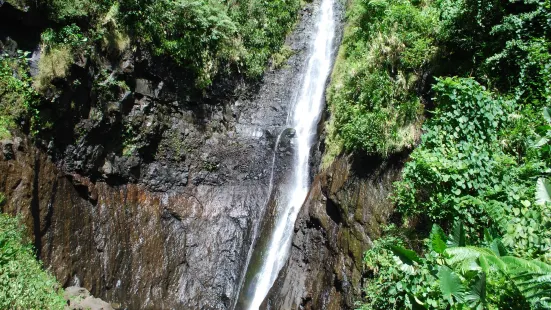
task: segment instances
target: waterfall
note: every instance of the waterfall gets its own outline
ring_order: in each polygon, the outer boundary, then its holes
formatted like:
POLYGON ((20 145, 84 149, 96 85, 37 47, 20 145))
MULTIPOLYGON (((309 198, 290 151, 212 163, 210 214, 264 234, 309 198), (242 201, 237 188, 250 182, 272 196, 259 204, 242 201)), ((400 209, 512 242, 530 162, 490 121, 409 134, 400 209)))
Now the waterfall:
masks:
POLYGON ((275 211, 275 222, 268 240, 252 279, 243 286, 238 309, 245 309, 257 310, 265 298, 276 279, 280 270, 286 262, 290 249, 295 221, 309 189, 309 157, 317 136, 317 127, 323 107, 326 81, 331 70, 333 43, 335 32, 334 0, 321 0, 321 2, 309 51, 307 67, 303 72, 301 87, 293 105, 292 113, 288 119, 287 125, 295 129, 295 135, 293 142, 295 152, 287 184, 279 185, 280 199, 276 202, 275 211))

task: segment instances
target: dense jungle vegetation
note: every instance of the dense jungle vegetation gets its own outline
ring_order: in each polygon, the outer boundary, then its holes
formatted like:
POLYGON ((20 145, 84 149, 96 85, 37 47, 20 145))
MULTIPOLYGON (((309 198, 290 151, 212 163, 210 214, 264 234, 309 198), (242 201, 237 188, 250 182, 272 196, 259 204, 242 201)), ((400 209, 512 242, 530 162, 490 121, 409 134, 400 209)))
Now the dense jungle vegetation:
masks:
MULTIPOLYGON (((55 277, 44 271, 40 262, 36 260, 33 248, 29 240, 25 237, 24 226, 17 219, 4 214, 0 213, 0 309, 63 309, 66 303, 61 292, 61 285, 57 283, 55 277)), ((4 201, 4 197, 0 192, 0 206, 4 201)))
POLYGON ((352 0, 348 9, 346 30, 328 93, 328 100, 332 114, 327 141, 329 149, 325 162, 341 152, 369 154, 385 158, 391 154, 414 149, 392 194, 399 219, 390 225, 364 257, 365 274, 364 299, 358 303, 359 309, 551 309, 551 186, 549 182, 551 141, 551 53, 551 2, 535 0, 506 1, 492 0, 352 0))

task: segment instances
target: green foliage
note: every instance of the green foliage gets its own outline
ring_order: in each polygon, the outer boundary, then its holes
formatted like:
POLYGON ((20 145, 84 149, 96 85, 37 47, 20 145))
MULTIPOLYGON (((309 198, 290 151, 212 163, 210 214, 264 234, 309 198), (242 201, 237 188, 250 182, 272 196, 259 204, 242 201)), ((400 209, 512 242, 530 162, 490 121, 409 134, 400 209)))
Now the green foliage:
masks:
POLYGON ((439 27, 437 11, 427 3, 404 0, 378 0, 362 1, 356 0, 351 3, 347 17, 348 24, 336 63, 331 84, 327 95, 333 118, 327 143, 336 155, 341 151, 361 151, 385 155, 409 147, 414 143, 422 106, 417 94, 418 81, 428 68, 437 51, 435 39, 439 27))
MULTIPOLYGON (((418 257, 414 252, 400 247, 403 241, 399 238, 389 236, 375 242, 374 247, 366 253, 364 261, 371 278, 365 287, 366 301, 360 309, 415 309, 419 308, 440 309, 520 309, 530 306, 535 309, 548 307, 549 298, 548 294, 551 282, 551 265, 538 260, 528 260, 508 255, 499 239, 490 239, 487 247, 458 245, 451 240, 465 240, 468 236, 458 229, 454 229, 454 233, 447 238, 440 227, 434 224, 430 238, 426 241, 428 250, 423 257, 418 257), (434 244, 438 244, 438 251, 434 251, 434 244)), ((477 244, 480 240, 471 240, 477 244)), ((456 227, 463 226, 457 223, 456 227)))
POLYGON ((120 12, 130 34, 141 41, 143 45, 151 44, 155 54, 170 57, 179 65, 192 71, 195 76, 197 86, 203 88, 211 84, 214 77, 220 73, 229 73, 236 69, 254 77, 262 73, 267 62, 272 54, 278 51, 283 43, 283 39, 294 23, 299 5, 299 0, 274 1, 270 2, 251 0, 233 1, 226 3, 209 0, 194 1, 180 0, 165 0, 157 1, 147 0, 135 1, 127 0, 120 3, 120 12))
POLYGON ((412 257, 404 262, 389 249, 393 247, 403 247, 403 239, 389 235, 375 241, 373 247, 365 253, 364 262, 366 271, 369 276, 364 288, 365 298, 359 309, 365 310, 376 309, 402 309, 407 308, 411 309, 419 307, 422 302, 433 309, 445 309, 445 304, 441 299, 439 284, 435 275, 435 270, 423 266, 431 266, 426 262, 434 257, 424 258, 412 257), (419 300, 420 295, 424 301, 419 300))
MULTIPOLYGON (((426 122, 421 144, 413 153, 403 172, 403 179, 396 184, 395 200, 400 211, 407 216, 426 216, 432 221, 451 227, 451 235, 447 238, 440 227, 434 226, 427 242, 428 251, 423 258, 413 263, 395 250, 392 258, 397 259, 415 274, 419 268, 435 276, 439 283, 440 295, 425 301, 424 296, 415 295, 413 299, 420 305, 431 305, 435 299, 438 306, 462 309, 518 309, 522 308, 549 309, 549 292, 551 240, 551 189, 543 177, 536 184, 535 179, 545 173, 545 162, 539 158, 546 152, 540 148, 547 143, 544 137, 523 137, 528 141, 540 141, 532 144, 539 152, 522 151, 516 154, 503 140, 512 136, 511 129, 518 125, 515 121, 519 108, 514 101, 497 98, 472 79, 448 78, 438 80, 434 87, 436 108, 431 119, 426 122), (456 221, 450 225, 456 218, 465 221, 465 225, 456 221)), ((414 280, 393 271, 393 277, 385 276, 386 283, 372 286, 378 279, 368 281, 366 296, 373 296, 376 289, 385 288, 385 294, 372 302, 366 301, 367 309, 391 307, 383 302, 389 296, 394 298, 395 282, 407 280, 411 286, 421 279, 428 280, 419 276, 414 280)), ((390 259, 379 254, 366 254, 368 266, 390 259)), ((413 304, 407 304, 402 297, 402 303, 393 307, 413 308, 413 304)), ((382 275, 392 270, 385 266, 382 275)))
MULTIPOLYGON (((223 1, 209 0, 124 0, 120 1, 106 0, 95 1, 85 0, 71 1, 63 0, 41 1, 38 6, 45 8, 49 13, 50 17, 65 26, 57 30, 47 29, 42 35, 43 43, 54 51, 59 51, 66 47, 76 48, 82 46, 84 42, 95 42, 110 53, 120 54, 132 41, 157 56, 171 60, 182 69, 187 70, 198 88, 204 88, 210 85, 217 76, 234 73, 242 73, 249 77, 257 77, 262 73, 272 55, 280 51, 287 52, 281 49, 285 36, 294 24, 300 4, 299 0, 266 1, 256 0, 223 1), (81 25, 81 30, 76 24, 81 25)), ((43 82, 47 84, 52 80, 47 79, 43 82)), ((42 89, 46 89, 48 85, 41 85, 42 89)))
POLYGON ((70 66, 73 62, 73 55, 76 50, 81 49, 88 40, 81 31, 80 27, 73 23, 73 24, 64 27, 57 31, 50 28, 46 29, 41 35, 42 50, 42 54, 38 64, 39 73, 34 79, 34 86, 36 90, 43 94, 54 88, 52 82, 56 79, 65 78, 68 72, 70 66))
POLYGON ((80 20, 90 20, 96 18, 108 10, 110 5, 113 2, 110 0, 42 0, 38 2, 47 9, 50 18, 58 22, 66 22, 80 20))
POLYGON ((425 214, 433 221, 442 223, 449 222, 456 218, 463 220, 471 233, 482 234, 481 227, 505 230, 504 224, 520 213, 527 213, 534 196, 533 177, 543 172, 544 163, 536 159, 519 163, 516 156, 508 153, 502 142, 500 133, 507 131, 510 125, 511 114, 515 107, 512 102, 495 98, 472 79, 447 78, 439 80, 434 87, 438 107, 433 116, 425 125, 421 145, 411 155, 411 160, 404 169, 402 180, 396 184, 395 201, 400 211, 407 215, 425 214))
POLYGON ((537 142, 533 145, 540 151, 540 157, 543 158, 548 166, 551 166, 551 109, 548 107, 543 107, 543 115, 545 120, 545 124, 537 127, 536 131, 537 133, 536 140, 537 142))
MULTIPOLYGON (((393 198, 407 225, 409 218, 421 218, 429 222, 440 224, 452 233, 447 238, 441 228, 434 225, 427 242, 427 249, 420 261, 411 261, 388 246, 386 252, 375 247, 366 266, 366 270, 378 265, 381 269, 366 282, 367 309, 418 307, 458 309, 549 309, 551 246, 551 222, 550 187, 547 180, 551 160, 551 113, 546 106, 551 104, 551 63, 549 27, 551 5, 549 1, 438 0, 431 3, 423 3, 418 7, 436 10, 435 30, 431 33, 420 32, 439 53, 426 61, 434 63, 436 73, 466 76, 470 78, 436 78, 432 90, 434 111, 424 126, 420 144, 404 167, 402 180, 396 183, 393 198), (388 304, 389 297, 396 299, 397 280, 416 286, 420 279, 439 282, 438 294, 430 297, 431 303, 424 294, 400 298, 400 303, 388 304), (413 279, 382 263, 398 258, 400 269, 421 274, 420 269, 432 275, 433 279, 418 277, 413 279), (375 296, 378 289, 382 289, 383 295, 375 296), (417 303, 407 303, 413 298, 417 303)), ((340 123, 336 111, 330 132, 341 133, 346 126, 361 128, 350 116, 340 123)), ((329 93, 331 99, 357 93, 370 83, 365 82, 353 88, 342 88, 329 93)), ((357 96, 341 108, 350 110, 363 100, 357 96)), ((364 144, 346 150, 373 152, 374 147, 364 144)), ((385 136, 382 130, 373 138, 363 132, 359 137, 368 137, 370 143, 385 136)), ((380 79, 377 84, 384 94, 392 94, 380 79)), ((379 73, 369 72, 365 81, 380 78, 379 73)), ((353 28, 379 27, 376 21, 353 28)), ((359 117, 371 117, 370 110, 362 110, 359 117)), ((377 129, 376 120, 367 121, 371 130, 377 129)), ((365 53, 370 47, 355 45, 365 53)), ((383 4, 383 17, 390 12, 383 4)), ((367 99, 378 98, 376 94, 368 94, 367 99)), ((346 78, 339 78, 334 84, 342 83, 346 78)), ((413 37, 420 33, 408 29, 413 37)), ((426 290, 428 283, 417 289, 426 290)), ((381 115, 380 120, 393 119, 381 115)), ((408 12, 409 20, 416 14, 408 12)), ((371 16, 378 16, 376 11, 371 11, 371 16)), ((391 1, 397 6, 401 1, 391 1)), ((361 21, 372 21, 371 17, 361 21)))
POLYGON ((96 93, 98 100, 99 104, 106 104, 106 103, 118 100, 125 92, 129 91, 129 88, 125 81, 121 80, 114 74, 106 70, 102 70, 98 75, 97 79, 94 81, 92 89, 96 93))
POLYGON ((88 40, 83 34, 79 26, 73 23, 73 24, 66 26, 62 28, 57 32, 50 28, 46 29, 41 35, 42 42, 48 49, 55 46, 60 45, 68 45, 72 47, 78 47, 88 40))
POLYGON ((271 68, 273 69, 277 69, 283 67, 286 62, 295 52, 287 45, 283 45, 278 52, 277 52, 272 55, 271 68))
POLYGON ((53 276, 41 269, 41 263, 35 260, 34 252, 31 245, 24 238, 23 226, 19 223, 18 219, 10 217, 4 214, 0 214, 0 309, 64 309, 65 304, 60 287, 53 276))
POLYGON ((130 39, 124 29, 124 25, 121 25, 119 18, 120 11, 119 2, 114 2, 109 10, 92 31, 94 38, 101 43, 103 49, 111 53, 119 54, 130 46, 130 39))
POLYGON ((154 52, 158 55, 168 55, 180 65, 192 70, 196 74, 198 86, 204 87, 211 83, 212 77, 220 70, 221 62, 229 60, 230 51, 235 49, 232 38, 237 35, 237 27, 228 15, 227 8, 219 2, 213 1, 184 1, 163 0, 159 1, 122 1, 120 9, 126 19, 126 23, 130 26, 131 34, 135 36, 139 35, 144 44, 152 44, 154 52))
POLYGON ((551 260, 551 206, 548 204, 543 205, 526 203, 526 205, 512 208, 512 212, 506 216, 507 220, 507 224, 503 236, 503 242, 516 254, 523 257, 536 257, 545 255, 547 260, 551 260))
POLYGON ((36 127, 38 120, 36 119, 37 113, 35 108, 39 97, 32 87, 32 81, 28 73, 28 68, 26 64, 26 56, 29 54, 18 51, 17 57, 10 57, 7 55, 0 55, 0 139, 11 137, 10 129, 15 129, 20 122, 27 120, 31 120, 31 126, 36 127))
POLYGON ((517 101, 541 106, 548 101, 550 77, 551 59, 549 52, 549 25, 548 21, 551 16, 551 7, 548 0, 538 1, 525 0, 512 2, 491 0, 474 1, 468 0, 441 0, 437 2, 442 12, 442 29, 440 36, 447 49, 454 51, 454 66, 459 67, 461 73, 470 74, 474 71, 477 77, 507 92, 513 91, 517 101))
POLYGON ((228 9, 232 19, 236 24, 238 28, 238 40, 244 49, 236 60, 236 64, 244 69, 247 74, 252 77, 258 76, 264 72, 264 68, 271 55, 278 52, 286 53, 285 49, 281 50, 284 38, 294 25, 296 20, 296 14, 301 5, 299 0, 266 1, 256 0, 238 0, 236 1, 228 1, 228 9))

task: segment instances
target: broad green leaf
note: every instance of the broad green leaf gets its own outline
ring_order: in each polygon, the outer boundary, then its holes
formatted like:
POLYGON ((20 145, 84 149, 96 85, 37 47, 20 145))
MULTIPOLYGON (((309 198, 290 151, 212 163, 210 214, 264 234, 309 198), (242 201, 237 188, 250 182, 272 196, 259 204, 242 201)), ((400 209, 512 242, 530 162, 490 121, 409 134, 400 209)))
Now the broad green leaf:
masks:
POLYGON ((536 148, 540 148, 545 145, 548 144, 549 140, 549 139, 545 137, 541 137, 539 141, 536 143, 535 143, 534 147, 536 148))
POLYGON ((445 242, 447 239, 444 232, 441 227, 436 224, 433 225, 433 226, 429 237, 431 242, 430 243, 431 250, 432 250, 437 253, 441 254, 445 251, 447 247, 445 242))
POLYGON ((403 272, 410 275, 415 274, 415 269, 414 265, 404 263, 399 257, 394 255, 393 257, 392 257, 394 261, 396 266, 403 272))
POLYGON ((465 300, 468 304, 470 309, 480 309, 480 310, 484 309, 485 302, 486 298, 486 276, 484 272, 477 275, 469 288, 469 292, 465 296, 465 300))
POLYGON ((453 304, 454 302, 452 297, 455 297, 457 301, 463 300, 465 290, 460 278, 453 270, 446 266, 440 266, 437 276, 440 281, 440 287, 443 297, 453 304))
POLYGON ((391 251, 404 263, 408 265, 413 265, 414 262, 420 262, 420 258, 418 256, 414 251, 406 249, 400 246, 391 246, 391 251))
POLYGON ((465 236, 465 232, 463 224, 461 221, 455 221, 452 230, 452 234, 450 237, 448 241, 448 245, 454 247, 462 247, 466 245, 465 236))
POLYGON ((551 109, 548 107, 544 107, 543 110, 543 115, 545 120, 549 123, 551 123, 551 109))
POLYGON ((497 256, 489 249, 477 247, 470 246, 468 247, 451 247, 445 250, 449 257, 447 260, 448 264, 453 265, 459 264, 466 260, 474 260, 478 259, 481 255, 490 256, 497 256))
POLYGON ((551 273, 551 266, 542 262, 535 260, 529 260, 522 258, 511 256, 505 256, 500 259, 505 263, 508 272, 512 275, 530 272, 540 272, 551 273))
POLYGON ((543 178, 539 178, 537 181, 536 188, 536 196, 535 194, 536 203, 540 205, 543 205, 548 202, 551 202, 551 185, 548 180, 543 178))
POLYGON ((490 245, 490 249, 498 256, 505 256, 507 255, 507 251, 500 239, 494 239, 492 243, 490 245))

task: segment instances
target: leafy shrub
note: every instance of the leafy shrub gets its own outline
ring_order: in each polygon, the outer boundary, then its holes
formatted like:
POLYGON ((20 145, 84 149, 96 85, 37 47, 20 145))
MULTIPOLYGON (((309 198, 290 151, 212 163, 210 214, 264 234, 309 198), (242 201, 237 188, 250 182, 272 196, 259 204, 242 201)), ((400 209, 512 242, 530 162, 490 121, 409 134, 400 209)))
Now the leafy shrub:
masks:
POLYGON ((543 110, 543 115, 545 120, 545 124, 537 127, 536 132, 536 140, 533 146, 540 152, 539 156, 545 160, 547 165, 551 167, 551 108, 545 107, 543 110))
POLYGON ((474 75, 482 81, 504 92, 515 92, 515 100, 529 104, 541 106, 549 101, 550 70, 551 58, 549 51, 549 26, 548 21, 551 16, 551 8, 548 1, 518 1, 512 2, 492 0, 473 1, 469 0, 440 0, 436 2, 442 14, 442 27, 439 36, 441 41, 447 50, 454 52, 451 64, 458 74, 474 75))
POLYGON ((538 260, 529 260, 509 255, 506 248, 499 238, 493 238, 488 232, 483 240, 469 239, 460 222, 456 222, 449 237, 439 226, 434 225, 426 244, 424 257, 418 256, 416 252, 404 248, 402 239, 388 236, 375 242, 374 247, 365 254, 364 262, 369 274, 369 280, 364 288, 365 292, 365 300, 360 309, 493 309, 525 309, 531 306, 533 309, 548 308, 550 299, 546 295, 551 284, 551 265, 538 260), (483 246, 470 246, 470 242, 485 244, 483 246))
POLYGON ((271 68, 273 69, 277 69, 283 67, 286 62, 295 52, 287 45, 283 45, 278 52, 277 52, 272 55, 271 68))
POLYGON ((26 63, 26 58, 27 54, 19 51, 17 57, 10 57, 7 55, 0 55, 0 139, 5 138, 9 138, 11 135, 9 130, 16 128, 19 122, 33 117, 36 113, 35 106, 38 99, 38 95, 31 86, 32 81, 28 73, 28 69, 26 63))
POLYGON ((242 52, 237 54, 236 64, 244 69, 245 73, 253 78, 263 73, 266 64, 272 54, 278 52, 282 46, 285 36, 292 28, 296 20, 296 14, 301 5, 300 0, 267 1, 257 0, 238 0, 228 7, 232 19, 236 24, 238 28, 238 37, 236 46, 242 46, 242 52))
POLYGON ((441 301, 441 296, 436 278, 428 267, 430 266, 426 259, 415 258, 414 260, 410 261, 410 265, 404 264, 397 256, 393 255, 391 248, 403 248, 404 243, 401 238, 393 236, 391 228, 387 228, 388 235, 375 241, 372 248, 365 253, 364 260, 364 268, 366 272, 368 281, 365 282, 364 291, 364 301, 359 308, 361 310, 371 310, 402 309, 407 308, 411 309, 414 305, 418 305, 415 299, 422 295, 422 300, 433 309, 445 309, 445 303, 441 301))
POLYGON ((52 19, 67 25, 57 32, 49 29, 43 34, 43 42, 61 49, 61 44, 69 46, 87 39, 100 43, 105 50, 118 54, 129 46, 131 39, 157 56, 172 60, 175 64, 188 71, 199 88, 204 88, 210 85, 217 75, 239 72, 253 78, 262 74, 272 55, 280 50, 286 35, 294 24, 300 4, 300 0, 286 0, 280 1, 242 0, 230 2, 223 2, 212 0, 191 1, 187 0, 125 0, 121 1, 105 0, 98 1, 82 0, 74 1, 54 0, 40 3, 48 10, 52 19), (81 37, 80 29, 73 22, 85 27, 85 38, 81 37))
POLYGON ((42 42, 46 50, 61 45, 67 45, 73 47, 77 47, 88 40, 83 34, 79 26, 73 23, 73 24, 66 26, 62 28, 57 32, 50 28, 46 29, 41 35, 42 42))
MULTIPOLYGON (((511 113, 515 108, 513 102, 496 98, 472 79, 441 78, 434 87, 438 106, 433 118, 426 123, 422 143, 413 153, 403 172, 403 180, 398 182, 395 197, 398 207, 407 215, 425 215, 433 222, 439 222, 447 227, 457 219, 466 221, 464 225, 456 221, 448 238, 436 224, 429 237, 424 257, 417 257, 415 253, 400 247, 403 242, 399 241, 381 250, 376 247, 366 253, 367 268, 381 268, 378 274, 367 280, 365 309, 382 309, 389 306, 388 300, 399 301, 392 307, 412 309, 423 305, 431 308, 510 309, 549 309, 551 305, 547 295, 551 286, 551 256, 551 184, 541 177, 536 184, 533 180, 544 172, 545 165, 536 157, 524 157, 520 161, 506 152, 500 136, 512 126, 511 113), (429 285, 438 285, 440 289, 435 296, 429 285), (382 297, 376 293, 380 288, 384 288, 382 297), (415 286, 416 288, 400 289, 405 286, 415 286), (393 260, 395 267, 386 263, 393 260)), ((537 145, 548 143, 544 137, 537 145)))
MULTIPOLYGON (((394 199, 398 208, 406 218, 405 225, 418 222, 409 219, 421 217, 430 223, 437 223, 454 234, 447 238, 433 229, 423 257, 403 248, 377 247, 367 255, 367 270, 377 270, 366 282, 366 309, 400 308, 497 309, 549 309, 551 285, 549 268, 551 244, 550 197, 551 187, 545 177, 549 175, 551 118, 546 107, 542 117, 540 110, 550 104, 551 66, 549 31, 550 8, 549 1, 437 0, 431 3, 419 4, 436 10, 438 19, 434 33, 420 33, 419 51, 430 45, 438 47, 438 57, 433 59, 437 73, 467 76, 471 78, 439 78, 433 87, 435 111, 428 113, 431 117, 425 124, 421 143, 404 168, 402 180, 396 183, 394 199), (455 224, 451 230, 452 222, 458 219, 466 223, 461 228, 464 242, 457 242, 455 224), (440 289, 436 292, 430 288, 435 282, 440 289), (377 295, 378 289, 382 289, 383 295, 377 295), (423 37, 431 44, 423 44, 423 37)), ((363 102, 360 96, 339 107, 332 106, 335 114, 347 116, 341 120, 334 118, 331 138, 340 143, 349 151, 374 151, 373 144, 385 145, 390 139, 381 139, 386 133, 367 109, 361 111, 355 106, 363 102), (368 143, 355 146, 351 142, 369 136, 368 143), (365 124, 355 123, 352 112, 365 119, 365 124), (342 128, 357 135, 352 139, 347 139, 342 128)), ((344 87, 341 78, 332 84, 342 83, 335 93, 328 94, 337 98, 343 94, 358 94, 372 80, 376 80, 382 94, 388 96, 391 84, 377 72, 368 72, 362 82, 351 88, 344 87)), ((387 54, 378 52, 376 60, 385 59, 387 68, 396 68, 397 59, 406 59, 402 45, 393 43, 387 54)), ((367 54, 370 46, 355 44, 357 49, 367 54)), ((384 9, 382 15, 372 11, 372 16, 386 16, 392 10, 384 9)), ((354 30, 372 27, 374 23, 365 23, 354 30)), ((374 92, 365 97, 371 99, 383 96, 374 92)), ((379 121, 392 118, 383 114, 378 116, 379 121)), ((412 65, 419 56, 407 58, 412 65)), ((349 67, 350 77, 355 75, 354 67, 349 67)), ((417 36, 415 32, 408 31, 407 35, 417 36)))
POLYGON ((53 276, 41 269, 41 263, 35 260, 34 252, 31 245, 24 238, 23 226, 19 223, 18 219, 10 217, 4 214, 0 214, 0 309, 64 309, 65 304, 60 287, 53 276))
POLYGON ((130 34, 144 45, 151 45, 155 54, 161 56, 168 56, 178 64, 194 73, 197 85, 202 88, 210 85, 216 74, 232 72, 234 67, 250 76, 257 76, 262 72, 272 53, 278 51, 283 42, 283 39, 295 20, 299 4, 298 0, 275 1, 269 2, 253 0, 245 0, 224 4, 217 1, 203 0, 199 1, 149 0, 133 1, 127 0, 120 3, 120 13, 130 34))
POLYGON ((436 53, 437 49, 434 40, 439 27, 437 11, 429 5, 407 0, 394 1, 378 0, 353 1, 349 10, 347 28, 335 67, 330 87, 328 91, 328 103, 331 107, 332 119, 327 142, 335 155, 342 150, 351 151, 360 151, 384 155, 409 147, 414 143, 422 106, 417 93, 418 81, 436 53))
POLYGON ((101 43, 104 49, 110 51, 115 51, 116 53, 120 53, 128 47, 130 43, 130 39, 120 24, 118 20, 119 14, 119 3, 114 3, 104 17, 102 18, 95 31, 95 36, 101 39, 101 43))
POLYGON ((51 19, 60 22, 68 22, 83 19, 88 19, 88 20, 96 18, 108 9, 112 1, 110 0, 47 0, 49 1, 42 0, 41 3, 48 11, 51 19))
POLYGON ((435 102, 439 105, 433 116, 425 125, 421 144, 411 155, 411 160, 404 169, 402 181, 396 184, 395 199, 398 209, 406 215, 425 214, 432 220, 442 223, 458 218, 466 222, 469 227, 480 233, 480 227, 498 225, 492 219, 492 212, 506 208, 505 213, 510 214, 509 206, 520 206, 527 201, 533 200, 533 182, 529 179, 543 171, 543 163, 536 161, 519 165, 515 157, 508 154, 503 151, 499 133, 509 126, 511 113, 514 109, 512 102, 494 97, 481 86, 472 79, 446 78, 438 81, 434 88, 436 95, 435 102))

